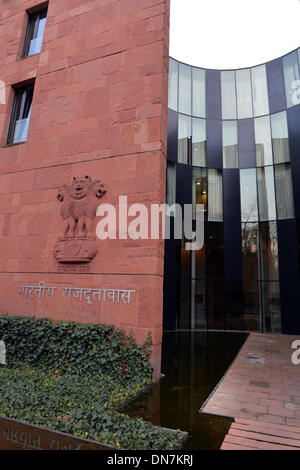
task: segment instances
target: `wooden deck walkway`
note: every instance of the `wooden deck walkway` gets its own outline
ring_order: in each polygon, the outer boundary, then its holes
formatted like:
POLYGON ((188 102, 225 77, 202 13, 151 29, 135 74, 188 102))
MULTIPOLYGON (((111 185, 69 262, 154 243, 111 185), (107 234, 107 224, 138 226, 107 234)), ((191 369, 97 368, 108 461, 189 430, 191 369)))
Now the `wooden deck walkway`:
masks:
POLYGON ((283 425, 249 420, 239 418, 235 418, 228 432, 221 447, 221 450, 300 450, 300 427, 296 426, 283 425))

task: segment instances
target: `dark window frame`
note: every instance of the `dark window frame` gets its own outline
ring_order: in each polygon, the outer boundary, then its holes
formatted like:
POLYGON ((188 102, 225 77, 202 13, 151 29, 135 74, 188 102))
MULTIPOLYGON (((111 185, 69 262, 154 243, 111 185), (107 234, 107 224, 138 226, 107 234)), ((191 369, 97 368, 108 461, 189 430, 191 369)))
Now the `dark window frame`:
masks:
POLYGON ((25 85, 17 86, 14 87, 15 93, 12 109, 9 127, 7 138, 6 145, 12 145, 27 141, 14 142, 16 126, 19 117, 18 115, 20 111, 21 103, 23 92, 27 89, 30 94, 30 104, 28 109, 28 101, 26 104, 27 96, 25 99, 25 107, 27 104, 28 115, 31 109, 34 91, 35 82, 31 81, 25 85))
MULTIPOLYGON (((31 40, 33 39, 34 31, 36 27, 36 20, 39 19, 39 21, 44 18, 47 18, 48 9, 48 5, 42 5, 44 6, 40 9, 36 11, 31 12, 27 10, 28 19, 25 37, 23 50, 22 55, 23 58, 29 57, 29 54, 28 56, 31 40)), ((38 53, 41 51, 37 52, 38 53)))

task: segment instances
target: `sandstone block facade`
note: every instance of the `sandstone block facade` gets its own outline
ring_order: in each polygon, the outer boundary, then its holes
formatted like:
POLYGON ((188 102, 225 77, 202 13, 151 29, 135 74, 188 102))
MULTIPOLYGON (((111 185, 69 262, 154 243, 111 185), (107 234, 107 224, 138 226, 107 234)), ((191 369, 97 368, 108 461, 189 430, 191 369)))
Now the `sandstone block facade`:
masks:
MULTIPOLYGON (((119 195, 127 195, 129 204, 136 202, 147 204, 165 202, 168 74, 169 0, 49 0, 46 26, 41 53, 25 58, 21 57, 27 23, 27 10, 42 3, 36 0, 8 0, 0 4, 0 78, 6 86, 6 103, 0 105, 0 312, 78 321, 114 324, 128 333, 133 332, 140 343, 151 330, 154 343, 152 357, 156 378, 159 374, 162 332, 163 270, 164 244, 162 240, 97 240, 98 252, 87 271, 60 270, 53 253, 54 247, 63 230, 63 222, 57 197, 58 188, 85 174, 104 182, 107 192, 101 202, 118 205, 119 195), (8 131, 14 97, 14 86, 35 79, 35 85, 27 142, 13 145, 6 145, 8 131), (130 304, 109 301, 91 304, 76 297, 67 302, 58 290, 66 287, 79 288, 123 289, 135 291, 132 295, 130 304), (24 297, 18 293, 19 286, 38 285, 40 281, 57 288, 56 296, 24 297)), ((95 216, 94 230, 99 219, 95 216)))

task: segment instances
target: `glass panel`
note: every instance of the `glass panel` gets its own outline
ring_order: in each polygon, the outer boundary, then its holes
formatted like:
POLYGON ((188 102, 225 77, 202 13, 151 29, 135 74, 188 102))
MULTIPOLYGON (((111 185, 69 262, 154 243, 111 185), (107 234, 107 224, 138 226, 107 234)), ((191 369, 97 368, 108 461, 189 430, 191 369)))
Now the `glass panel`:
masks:
POLYGON ((258 238, 258 223, 242 223, 242 249, 243 271, 243 277, 244 281, 259 280, 259 261, 258 238))
POLYGON ((242 310, 243 302, 243 289, 242 282, 234 281, 226 282, 224 302, 225 314, 225 330, 237 330, 241 331, 244 330, 244 326, 243 309, 242 310))
POLYGON ((260 279, 265 281, 270 280, 279 280, 278 261, 278 248, 277 229, 277 225, 276 221, 273 222, 260 224, 259 236, 260 256, 261 263, 260 264, 260 279))
MULTIPOLYGON (((206 284, 205 280, 195 280, 195 316, 194 327, 197 329, 207 329, 206 308, 206 284)), ((204 251, 202 249, 200 252, 204 251)), ((195 252, 196 254, 199 252, 195 252)))
POLYGON ((221 170, 213 169, 208 169, 208 221, 217 222, 223 222, 223 201, 222 180, 222 174, 221 170))
POLYGON ((289 164, 275 165, 275 178, 276 198, 278 219, 283 219, 294 218, 294 212, 293 195, 292 184, 291 169, 289 164))
POLYGON ((170 58, 169 65, 169 76, 168 97, 168 107, 176 111, 177 111, 178 99, 178 62, 170 58))
POLYGON ((206 169, 198 168, 193 168, 193 183, 192 187, 193 193, 193 217, 195 220, 196 212, 196 204, 204 204, 205 214, 207 210, 207 173, 206 169))
POLYGON ((251 84, 250 69, 245 69, 236 71, 237 89, 238 116, 239 119, 244 118, 249 118, 253 116, 252 109, 251 84))
POLYGON ((207 222, 207 227, 206 246, 207 254, 207 278, 214 279, 224 279, 224 227, 222 223, 207 222))
POLYGON ((208 329, 214 329, 223 330, 225 325, 224 324, 224 281, 207 281, 207 307, 208 329))
POLYGON ((183 329, 190 329, 190 306, 191 284, 191 264, 190 251, 185 250, 185 243, 184 239, 181 243, 180 282, 180 306, 178 314, 177 323, 177 327, 183 329))
POLYGON ((192 283, 191 288, 191 328, 206 328, 206 322, 205 299, 205 280, 196 280, 196 277, 205 278, 205 249, 204 247, 200 250, 192 251, 191 254, 192 283))
POLYGON ((199 166, 206 167, 206 120, 202 119, 193 118, 192 123, 192 164, 195 166, 199 166))
POLYGON ((222 125, 223 127, 223 168, 238 168, 238 138, 237 125, 237 121, 223 121, 222 125))
POLYGON ((272 140, 273 151, 274 159, 274 163, 282 163, 290 160, 289 142, 288 137, 288 133, 287 116, 285 111, 271 115, 272 140))
POLYGON ((168 164, 167 169, 167 197, 166 195, 167 204, 172 205, 176 203, 176 169, 175 165, 168 164))
POLYGON ((187 164, 189 161, 189 157, 191 141, 191 117, 182 115, 179 115, 178 122, 178 162, 187 164))
POLYGON ((245 282, 243 286, 244 294, 244 301, 243 305, 244 317, 245 331, 261 331, 261 315, 260 300, 259 283, 253 283, 245 282))
POLYGON ((273 166, 268 166, 270 167, 258 168, 257 171, 258 199, 259 203, 259 218, 261 221, 276 220, 276 213, 275 194, 274 177, 274 173, 273 166))
POLYGON ((265 117, 261 117, 254 120, 255 124, 255 130, 256 152, 256 156, 257 166, 271 165, 273 164, 272 151, 271 131, 270 126, 270 122, 269 115, 265 117))
POLYGON ((221 74, 222 101, 222 119, 237 119, 236 102, 236 93, 235 72, 233 71, 222 71, 221 74))
POLYGON ((256 169, 244 169, 240 171, 240 176, 241 198, 241 209, 242 221, 245 222, 258 221, 257 196, 256 169))
POLYGON ((191 67, 183 64, 179 64, 179 112, 191 115, 191 67))
POLYGON ((195 277, 198 279, 202 279, 206 278, 206 262, 205 243, 204 243, 202 248, 203 249, 194 251, 195 255, 195 277))
POLYGON ((192 68, 192 75, 193 97, 193 107, 192 114, 195 116, 206 118, 206 112, 205 89, 205 71, 197 68, 192 68))
POLYGON ((37 37, 39 38, 33 39, 31 40, 29 48, 28 56, 38 53, 41 51, 42 42, 43 38, 41 37, 37 37))
POLYGON ((261 65, 263 66, 256 67, 251 70, 252 81, 252 85, 253 103, 254 116, 260 116, 264 115, 269 114, 268 92, 267 83, 266 73, 266 69, 265 65, 261 65))
POLYGON ((298 103, 293 103, 293 95, 295 91, 295 84, 294 82, 300 78, 299 72, 299 68, 297 52, 295 51, 283 57, 283 63, 284 75, 286 94, 287 106, 288 108, 293 106, 298 103))
POLYGON ((18 143, 26 141, 28 132, 29 124, 29 118, 25 119, 21 119, 17 121, 16 121, 14 137, 13 139, 13 143, 18 143))
POLYGON ((37 38, 42 38, 44 34, 44 31, 46 23, 46 11, 44 15, 42 13, 40 16, 40 20, 38 25, 37 38))
POLYGON ((300 267, 300 220, 298 219, 296 219, 297 235, 297 252, 298 264, 300 267))
POLYGON ((264 282, 262 284, 261 293, 263 313, 263 331, 273 333, 281 333, 281 321, 280 298, 280 288, 278 282, 264 282))

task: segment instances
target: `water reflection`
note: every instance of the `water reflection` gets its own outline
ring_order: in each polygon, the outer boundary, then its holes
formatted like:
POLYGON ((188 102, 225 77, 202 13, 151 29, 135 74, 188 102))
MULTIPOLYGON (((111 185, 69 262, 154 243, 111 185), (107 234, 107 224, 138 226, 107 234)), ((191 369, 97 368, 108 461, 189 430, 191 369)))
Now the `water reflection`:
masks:
POLYGON ((155 384, 128 405, 122 411, 134 417, 142 417, 150 421, 154 424, 175 429, 181 429, 188 432, 190 436, 183 449, 202 450, 218 449, 220 446, 231 423, 230 419, 199 413, 199 409, 213 390, 235 357, 247 337, 246 333, 221 332, 181 331, 179 332, 165 332, 163 340, 162 371, 165 375, 159 383, 155 384))

